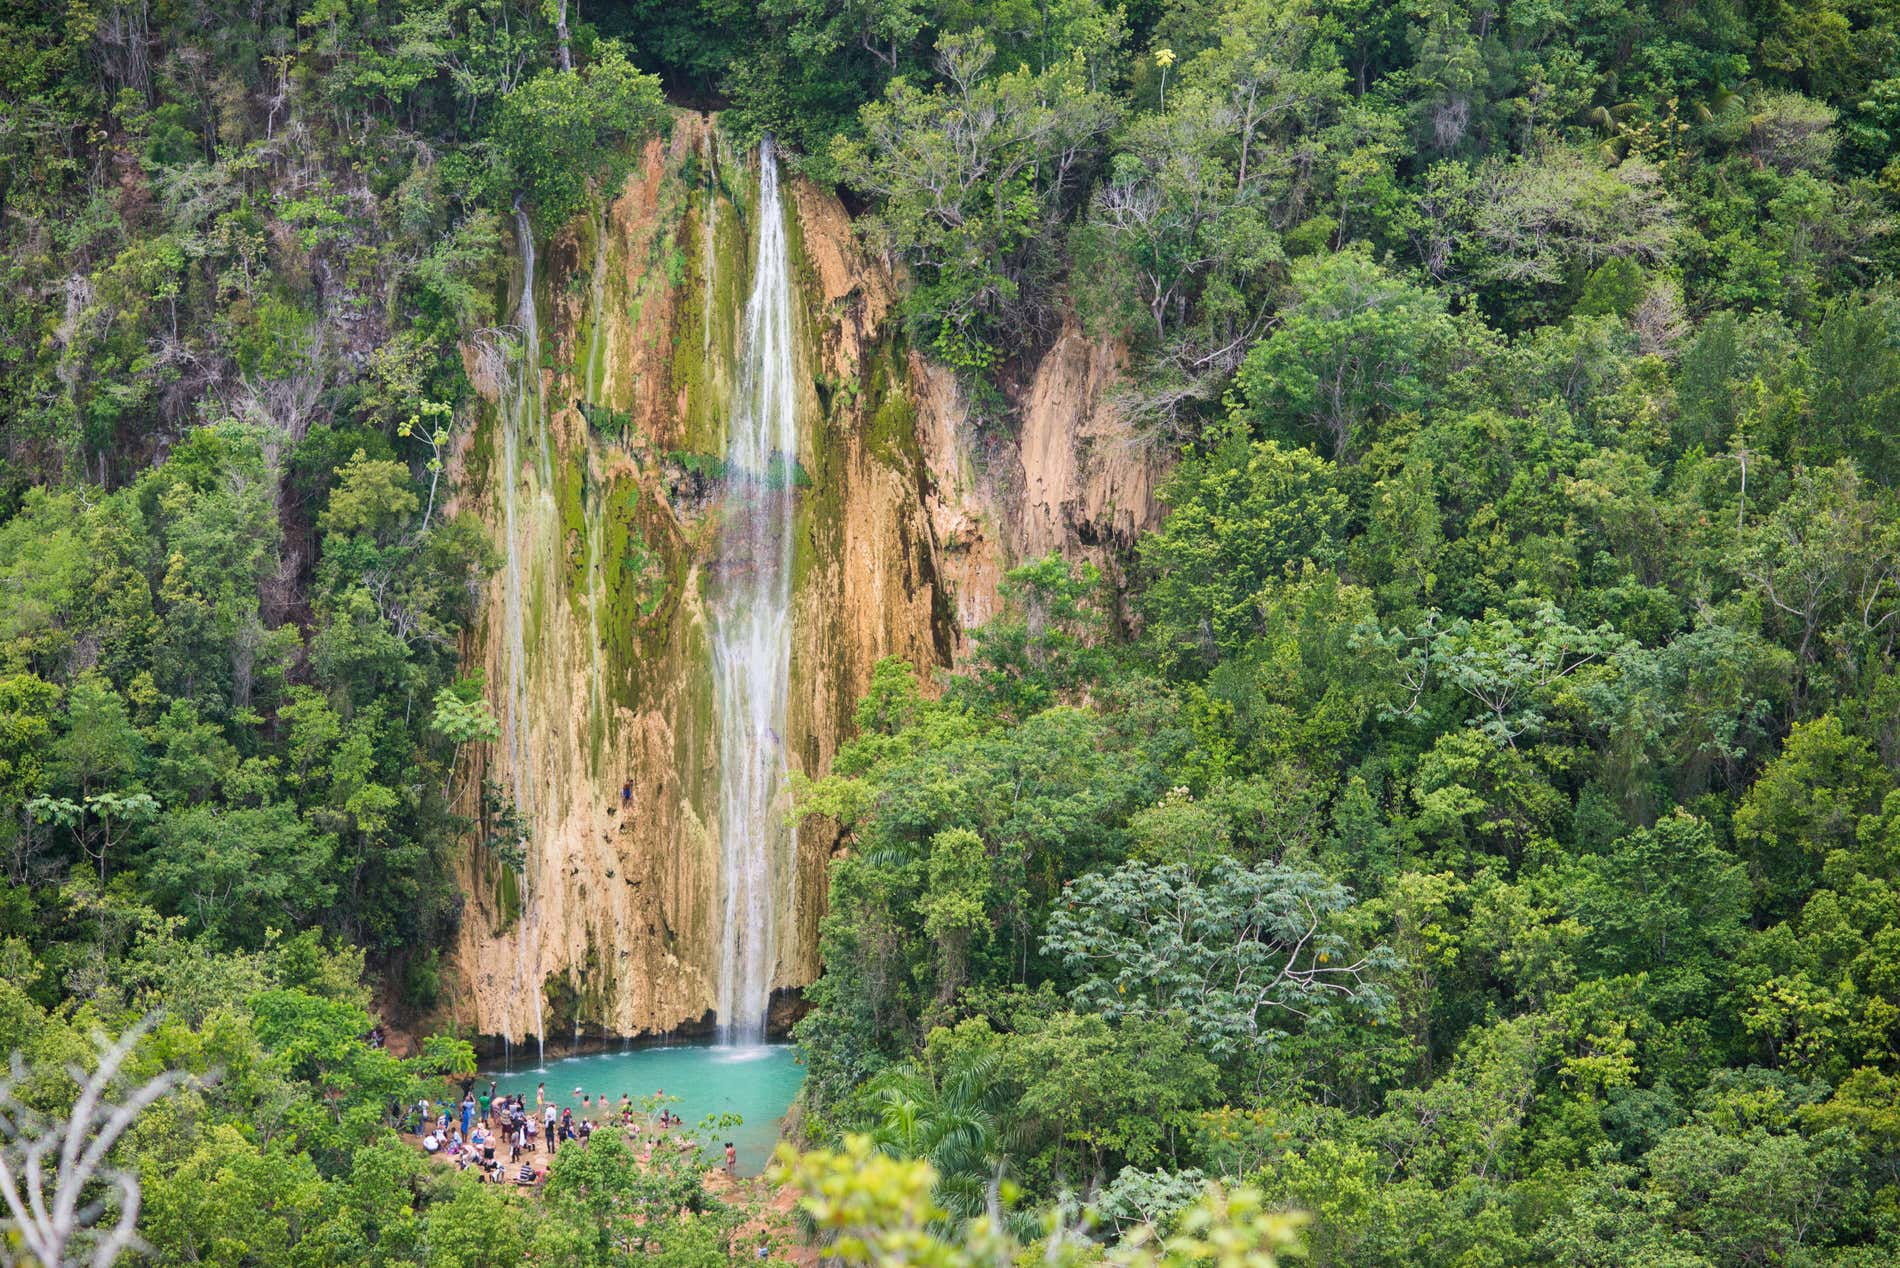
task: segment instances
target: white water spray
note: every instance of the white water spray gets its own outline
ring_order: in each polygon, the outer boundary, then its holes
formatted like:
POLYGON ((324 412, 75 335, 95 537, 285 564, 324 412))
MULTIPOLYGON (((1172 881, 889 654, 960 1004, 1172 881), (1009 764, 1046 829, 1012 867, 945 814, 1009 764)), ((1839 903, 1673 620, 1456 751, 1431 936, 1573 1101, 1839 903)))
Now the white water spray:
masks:
POLYGON ((788 771, 782 741, 789 684, 791 576, 797 437, 788 259, 774 147, 769 136, 761 143, 756 264, 746 311, 740 392, 729 427, 719 558, 713 582, 713 663, 720 757, 721 937, 716 1006, 722 1039, 745 1046, 762 1041, 776 960, 775 897, 789 842, 777 801, 788 771))

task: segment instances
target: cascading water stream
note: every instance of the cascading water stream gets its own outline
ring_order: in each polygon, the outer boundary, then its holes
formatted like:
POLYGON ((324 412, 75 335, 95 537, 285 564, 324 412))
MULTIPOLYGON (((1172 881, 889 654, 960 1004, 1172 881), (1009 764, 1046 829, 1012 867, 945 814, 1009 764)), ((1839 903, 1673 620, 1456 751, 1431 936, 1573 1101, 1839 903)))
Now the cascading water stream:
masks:
POLYGON ((723 1041, 747 1045, 762 1041, 776 958, 775 901, 788 835, 775 802, 787 776, 783 738, 789 686, 791 575, 797 436, 788 261, 774 144, 769 136, 761 143, 756 266, 746 309, 740 391, 729 426, 720 527, 720 554, 713 581, 713 666, 720 766, 721 932, 716 1009, 723 1041))
POLYGON ((706 198, 703 218, 702 243, 702 358, 710 358, 715 286, 717 276, 716 215, 715 191, 717 187, 718 142, 710 130, 704 140, 704 153, 706 198))
MULTIPOLYGON (((547 441, 541 419, 538 315, 534 296, 536 260, 532 229, 528 218, 517 202, 515 209, 517 241, 524 271, 518 313, 521 347, 511 392, 504 395, 501 411, 503 454, 502 490, 506 541, 504 614, 507 702, 504 718, 504 738, 511 760, 513 798, 521 823, 533 822, 532 737, 527 721, 529 693, 525 650, 522 546, 518 522, 522 432, 531 430, 543 466, 548 466, 547 441)), ((529 912, 520 915, 516 943, 516 991, 532 999, 538 1051, 544 1041, 540 982, 528 972, 529 912)), ((531 908, 534 898, 531 850, 524 903, 531 908)))
MULTIPOLYGON (((604 681, 601 657, 601 608, 603 604, 603 568, 600 553, 604 532, 604 497, 587 497, 584 518, 590 669, 590 718, 596 726, 605 724, 604 681)), ((609 401, 607 359, 604 355, 606 323, 605 298, 608 253, 606 242, 611 220, 603 214, 598 228, 591 288, 591 327, 584 387, 595 402, 609 401)))

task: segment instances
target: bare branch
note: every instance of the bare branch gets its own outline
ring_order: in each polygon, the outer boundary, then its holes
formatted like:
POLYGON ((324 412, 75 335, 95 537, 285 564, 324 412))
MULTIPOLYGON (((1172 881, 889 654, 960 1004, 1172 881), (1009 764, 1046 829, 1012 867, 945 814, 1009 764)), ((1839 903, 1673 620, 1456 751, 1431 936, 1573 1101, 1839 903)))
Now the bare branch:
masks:
POLYGON ((142 1196, 137 1175, 129 1170, 106 1165, 111 1152, 143 1111, 187 1082, 185 1072, 166 1070, 126 1090, 119 1072, 154 1020, 149 1015, 114 1040, 96 1031, 99 1060, 91 1073, 76 1065, 66 1070, 79 1085, 78 1095, 64 1117, 51 1118, 19 1099, 16 1093, 29 1079, 21 1054, 13 1053, 10 1074, 0 1082, 0 1193, 9 1215, 3 1226, 15 1232, 33 1262, 45 1265, 87 1264, 103 1268, 137 1245, 136 1227, 142 1196), (109 1210, 117 1213, 109 1228, 99 1223, 109 1210), (52 1176, 47 1175, 47 1159, 56 1161, 52 1176))

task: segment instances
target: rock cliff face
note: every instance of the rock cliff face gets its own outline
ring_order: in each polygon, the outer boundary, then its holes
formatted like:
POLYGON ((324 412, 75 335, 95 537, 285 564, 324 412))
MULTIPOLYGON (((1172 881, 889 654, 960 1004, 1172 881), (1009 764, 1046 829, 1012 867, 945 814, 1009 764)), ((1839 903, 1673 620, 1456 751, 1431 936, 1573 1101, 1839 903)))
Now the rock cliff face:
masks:
MULTIPOLYGON (((516 281, 534 296, 510 329, 464 350, 485 406, 458 458, 464 501, 484 519, 502 559, 465 657, 484 676, 507 735, 484 755, 464 808, 481 826, 463 861, 464 919, 445 974, 445 1012, 467 1029, 513 1042, 694 1030, 710 1024, 718 941, 717 749, 703 575, 719 536, 714 518, 755 235, 756 156, 730 150, 709 117, 683 113, 669 138, 652 142, 611 208, 518 249, 516 281)), ((994 612, 998 579, 1012 562, 1057 548, 1112 564, 1118 550, 1155 517, 1156 461, 1123 442, 1111 402, 1118 352, 1068 329, 1045 357, 1023 400, 1021 444, 977 451, 955 383, 904 347, 889 272, 863 250, 836 198, 793 178, 785 189, 801 403, 787 755, 792 770, 815 776, 828 769, 877 660, 894 654, 926 671, 952 662, 966 629, 994 612)), ((831 834, 804 828, 778 912, 775 985, 795 988, 813 980, 831 834)))
POLYGON ((939 552, 938 571, 952 596, 961 653, 964 633, 994 614, 1001 575, 1016 564, 1052 553, 1096 563, 1117 596, 1123 592, 1124 566, 1138 537, 1162 517, 1157 491, 1172 463, 1172 454, 1140 436, 1125 421, 1117 402, 1124 362, 1123 350, 1108 340, 1090 339, 1072 319, 1038 361, 1017 402, 1015 436, 995 439, 980 452, 953 375, 914 356, 910 366, 912 391, 919 403, 918 438, 931 479, 928 506, 939 552))

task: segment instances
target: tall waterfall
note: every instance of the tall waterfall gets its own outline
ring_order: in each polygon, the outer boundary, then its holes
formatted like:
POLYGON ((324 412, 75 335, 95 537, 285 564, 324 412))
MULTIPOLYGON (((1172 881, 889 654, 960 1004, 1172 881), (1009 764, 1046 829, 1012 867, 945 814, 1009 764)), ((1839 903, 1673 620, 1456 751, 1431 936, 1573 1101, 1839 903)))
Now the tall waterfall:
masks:
POLYGON ((536 257, 532 231, 526 215, 517 203, 515 210, 517 241, 523 268, 522 290, 517 314, 522 346, 513 371, 514 381, 499 403, 503 450, 501 479, 505 543, 504 635, 506 640, 507 695, 503 714, 504 740, 510 755, 516 808, 523 817, 532 813, 532 782, 526 777, 531 763, 531 740, 525 717, 528 706, 524 625, 523 566, 518 505, 523 431, 538 432, 539 396, 538 322, 534 296, 536 257))
POLYGON ((776 800, 788 772, 783 743, 789 681, 791 576, 797 437, 788 260, 775 151, 769 136, 761 143, 756 264, 745 317, 740 389, 728 430, 719 560, 712 579, 713 664, 720 764, 721 934, 716 1007, 722 1038, 749 1045, 763 1038, 776 957, 774 900, 787 865, 788 835, 776 800))
MULTIPOLYGON (((518 313, 521 347, 510 390, 503 393, 500 403, 504 529, 506 535, 504 609, 503 617, 507 684, 503 713, 504 740, 511 762, 513 799, 522 823, 531 823, 534 810, 532 733, 528 721, 530 691, 525 650, 525 606, 523 587, 524 524, 519 509, 523 440, 537 446, 538 467, 544 472, 537 496, 545 498, 551 483, 551 458, 546 430, 542 425, 540 342, 535 296, 536 258, 532 227, 518 202, 515 208, 517 241, 524 271, 518 313)), ((538 1044, 543 1043, 542 990, 538 969, 530 971, 528 943, 534 901, 532 850, 528 876, 524 878, 524 909, 517 921, 515 995, 532 1001, 533 1025, 538 1044)))

